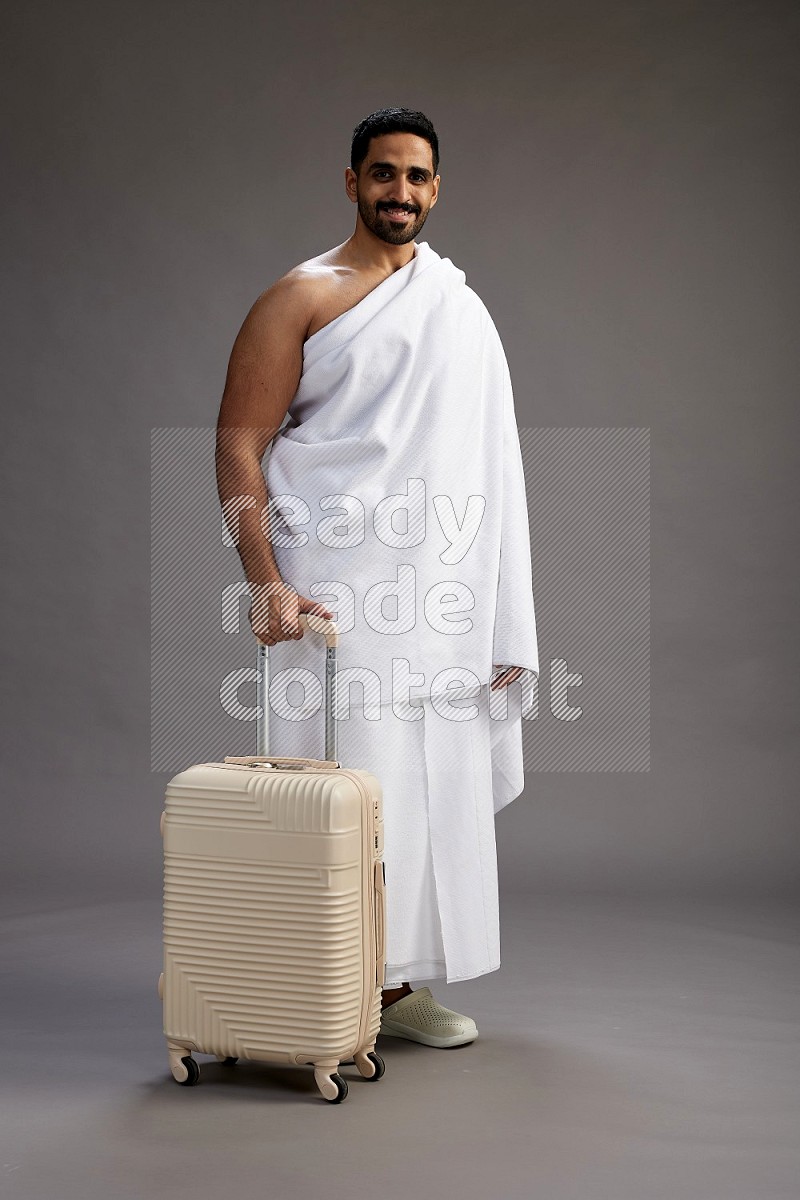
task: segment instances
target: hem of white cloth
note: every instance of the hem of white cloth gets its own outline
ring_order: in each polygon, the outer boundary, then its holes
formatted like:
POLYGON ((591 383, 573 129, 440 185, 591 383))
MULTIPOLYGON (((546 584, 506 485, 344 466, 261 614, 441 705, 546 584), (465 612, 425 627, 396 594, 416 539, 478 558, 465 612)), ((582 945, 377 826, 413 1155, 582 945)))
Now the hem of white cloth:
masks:
POLYGON ((445 979, 448 984, 468 980, 499 969, 500 962, 458 975, 448 975, 445 961, 419 961, 399 967, 386 965, 384 982, 382 986, 386 989, 399 986, 403 983, 410 982, 414 979, 431 979, 440 978, 445 979))
POLYGON ((501 768, 493 767, 493 807, 495 816, 524 793, 524 780, 521 786, 501 768), (496 785, 499 776, 506 787, 502 789, 496 785))
POLYGON ((437 978, 446 976, 446 962, 439 960, 420 960, 402 965, 386 965, 384 987, 388 988, 399 985, 414 978, 437 978))

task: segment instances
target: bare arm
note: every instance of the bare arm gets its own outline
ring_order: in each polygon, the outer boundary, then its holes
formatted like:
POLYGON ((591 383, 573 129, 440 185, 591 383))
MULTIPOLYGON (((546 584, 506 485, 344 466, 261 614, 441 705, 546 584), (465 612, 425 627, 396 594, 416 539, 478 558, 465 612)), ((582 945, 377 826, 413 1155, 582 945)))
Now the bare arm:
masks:
POLYGON ((261 464, 266 448, 277 432, 297 390, 302 368, 302 347, 311 316, 312 293, 304 282, 289 275, 260 296, 249 312, 235 340, 230 359, 217 424, 215 464, 218 493, 228 529, 236 542, 253 601, 250 617, 256 636, 269 644, 301 635, 297 622, 298 612, 313 610, 331 616, 324 607, 299 598, 301 604, 282 609, 273 598, 282 595, 283 582, 273 553, 268 517, 267 487, 261 464), (281 615, 282 636, 278 636, 277 616, 281 615))

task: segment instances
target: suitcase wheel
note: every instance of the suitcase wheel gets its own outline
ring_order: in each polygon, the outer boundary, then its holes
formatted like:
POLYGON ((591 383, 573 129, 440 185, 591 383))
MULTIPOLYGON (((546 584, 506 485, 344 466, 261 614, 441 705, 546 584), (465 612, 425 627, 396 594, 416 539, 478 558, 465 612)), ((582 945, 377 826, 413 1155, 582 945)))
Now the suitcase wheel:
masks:
POLYGON ((349 1091, 347 1081, 337 1073, 330 1077, 335 1082, 338 1092, 337 1096, 330 1100, 331 1103, 340 1103, 347 1095, 349 1091))
POLYGON ((368 1076, 364 1076, 367 1080, 372 1081, 380 1079, 385 1072, 385 1064, 383 1059, 375 1052, 368 1052, 365 1057, 374 1064, 375 1069, 373 1074, 368 1076))
POLYGON ((178 1061, 171 1062, 171 1066, 173 1077, 176 1081, 183 1086, 194 1086, 199 1082, 200 1074, 200 1070, 198 1065, 191 1055, 186 1055, 178 1061))
POLYGON ((324 1068, 315 1068, 315 1080, 324 1099, 328 1102, 334 1104, 340 1103, 348 1095, 348 1083, 339 1073, 331 1073, 324 1068))
POLYGON ((231 1056, 217 1055, 217 1061, 224 1066, 234 1066, 238 1061, 238 1056, 231 1056))

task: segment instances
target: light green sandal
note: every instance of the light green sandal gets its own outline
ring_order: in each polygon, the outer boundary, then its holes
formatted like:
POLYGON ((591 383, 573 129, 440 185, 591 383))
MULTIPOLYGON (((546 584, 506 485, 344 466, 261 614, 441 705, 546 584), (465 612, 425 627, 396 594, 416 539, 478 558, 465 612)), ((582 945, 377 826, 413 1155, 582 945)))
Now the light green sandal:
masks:
POLYGON ((477 1026, 472 1019, 440 1005, 433 997, 429 987, 423 987, 415 990, 383 1009, 381 1017, 380 1033, 390 1036, 401 1037, 430 1046, 446 1048, 473 1042, 478 1036, 477 1026))

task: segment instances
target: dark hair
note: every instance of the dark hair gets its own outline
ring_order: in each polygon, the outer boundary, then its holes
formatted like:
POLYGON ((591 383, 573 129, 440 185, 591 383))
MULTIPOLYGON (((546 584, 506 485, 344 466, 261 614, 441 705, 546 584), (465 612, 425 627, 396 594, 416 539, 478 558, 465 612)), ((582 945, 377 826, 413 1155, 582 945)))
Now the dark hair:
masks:
POLYGON ((439 162, 439 150, 437 134, 430 120, 421 112, 404 108, 386 108, 372 113, 357 125, 353 133, 351 151, 351 168, 357 173, 367 155, 370 139, 389 133, 402 132, 415 134, 428 141, 432 149, 433 173, 437 174, 439 162))

